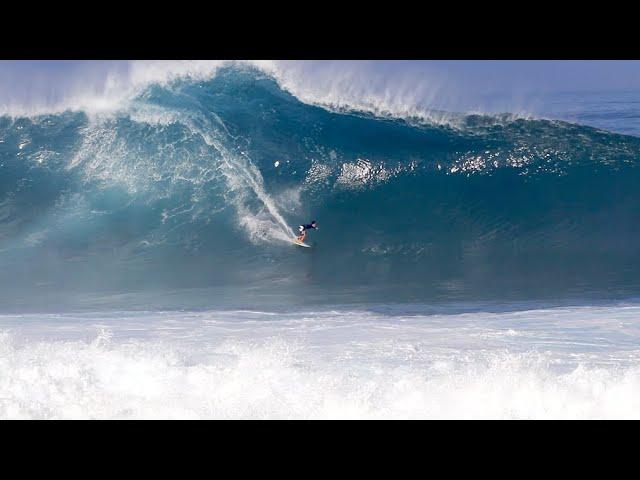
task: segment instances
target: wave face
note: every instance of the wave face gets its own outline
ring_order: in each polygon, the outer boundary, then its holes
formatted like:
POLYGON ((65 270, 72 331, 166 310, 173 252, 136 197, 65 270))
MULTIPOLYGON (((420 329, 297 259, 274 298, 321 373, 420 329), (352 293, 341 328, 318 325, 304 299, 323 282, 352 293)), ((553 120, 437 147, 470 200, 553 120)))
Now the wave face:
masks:
POLYGON ((639 170, 640 139, 559 121, 514 119, 507 116, 447 115, 447 122, 429 123, 425 119, 381 117, 350 110, 335 111, 304 103, 280 87, 275 78, 250 66, 223 66, 208 80, 184 78, 149 86, 115 113, 95 114, 72 112, 31 117, 0 117, 0 281, 6 292, 85 291, 226 286, 299 289, 300 293, 369 289, 378 301, 382 292, 402 291, 406 299, 424 300, 439 295, 485 297, 618 291, 636 293, 640 275, 639 170), (297 225, 317 218, 321 229, 310 233, 311 249, 298 249, 287 243, 297 225))

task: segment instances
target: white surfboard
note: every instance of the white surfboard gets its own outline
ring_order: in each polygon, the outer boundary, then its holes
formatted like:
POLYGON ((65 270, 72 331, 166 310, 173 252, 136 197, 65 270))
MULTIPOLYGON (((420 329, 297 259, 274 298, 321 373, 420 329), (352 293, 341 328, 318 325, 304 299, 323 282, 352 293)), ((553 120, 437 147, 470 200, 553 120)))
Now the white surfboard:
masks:
POLYGON ((296 239, 293 239, 292 242, 293 243, 299 246, 310 248, 311 248, 311 246, 307 244, 296 239))

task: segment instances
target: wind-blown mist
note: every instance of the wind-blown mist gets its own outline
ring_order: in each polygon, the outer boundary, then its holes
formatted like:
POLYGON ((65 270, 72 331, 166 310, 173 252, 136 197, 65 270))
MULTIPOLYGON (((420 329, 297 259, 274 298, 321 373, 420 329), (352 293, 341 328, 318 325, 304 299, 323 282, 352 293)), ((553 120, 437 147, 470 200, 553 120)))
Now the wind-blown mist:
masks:
POLYGON ((112 111, 123 106, 150 84, 165 84, 179 78, 208 79, 222 66, 235 63, 253 66, 277 78, 280 85, 305 102, 399 116, 422 115, 434 116, 435 111, 454 111, 493 114, 507 112, 525 118, 532 117, 570 118, 585 100, 601 109, 612 105, 610 98, 598 103, 603 92, 632 94, 625 102, 628 106, 638 100, 632 95, 640 88, 640 63, 632 61, 305 61, 148 61, 5 61, 0 64, 0 113, 18 116, 62 112, 68 109, 89 113, 112 111), (566 95, 580 94, 567 103, 566 95))

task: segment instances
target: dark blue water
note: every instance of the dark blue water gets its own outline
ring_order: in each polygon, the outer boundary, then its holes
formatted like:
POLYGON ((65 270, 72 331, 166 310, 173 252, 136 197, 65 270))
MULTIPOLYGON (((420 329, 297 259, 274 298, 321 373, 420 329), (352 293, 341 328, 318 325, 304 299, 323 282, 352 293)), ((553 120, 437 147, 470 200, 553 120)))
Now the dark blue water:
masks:
POLYGON ((573 122, 592 126, 606 130, 629 135, 640 136, 640 91, 618 91, 614 92, 600 91, 592 92, 571 92, 559 93, 545 96, 537 109, 540 114, 551 117, 563 119, 573 122))
POLYGON ((543 115, 567 120, 523 120, 508 116, 452 115, 451 124, 435 126, 417 119, 380 118, 357 112, 334 112, 300 102, 262 72, 238 66, 223 69, 208 81, 178 80, 166 86, 151 85, 122 111, 100 117, 77 112, 26 118, 0 117, 0 294, 4 307, 73 302, 78 298, 113 299, 170 292, 175 305, 195 304, 261 297, 290 302, 409 302, 636 297, 640 283, 640 229, 638 103, 637 95, 559 96, 546 102, 543 115), (313 249, 299 249, 285 242, 299 223, 317 219, 321 229, 308 236, 313 249))

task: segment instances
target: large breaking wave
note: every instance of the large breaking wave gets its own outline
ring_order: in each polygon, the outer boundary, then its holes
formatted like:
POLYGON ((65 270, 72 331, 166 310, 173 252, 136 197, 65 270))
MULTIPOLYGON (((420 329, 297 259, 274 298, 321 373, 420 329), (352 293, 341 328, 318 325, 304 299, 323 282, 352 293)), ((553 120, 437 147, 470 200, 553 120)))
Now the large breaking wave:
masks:
POLYGON ((139 290, 168 287, 253 286, 339 292, 351 288, 370 288, 378 300, 381 292, 402 291, 406 298, 420 300, 438 295, 495 296, 624 291, 636 294, 639 279, 640 201, 637 194, 640 139, 559 121, 435 112, 402 118, 341 108, 324 108, 303 102, 283 88, 273 75, 249 65, 220 66, 213 77, 185 77, 148 85, 114 111, 88 114, 82 111, 0 118, 0 283, 9 291, 92 291, 104 289, 139 290), (309 235, 314 249, 298 249, 287 243, 296 225, 317 218, 321 229, 309 235))

